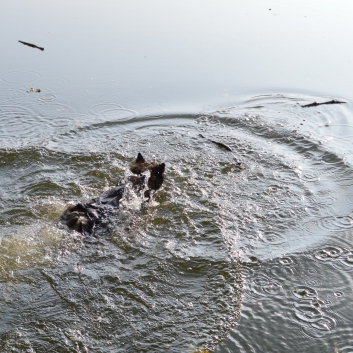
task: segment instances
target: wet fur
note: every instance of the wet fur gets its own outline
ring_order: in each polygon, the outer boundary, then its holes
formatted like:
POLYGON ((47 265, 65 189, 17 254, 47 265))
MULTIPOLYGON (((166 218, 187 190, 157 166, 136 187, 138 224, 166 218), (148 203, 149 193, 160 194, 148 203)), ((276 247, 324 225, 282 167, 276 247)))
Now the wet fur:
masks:
POLYGON ((145 191, 144 196, 148 202, 155 192, 162 186, 164 179, 165 163, 159 164, 155 162, 147 162, 139 152, 136 160, 130 168, 131 172, 135 174, 129 177, 126 184, 121 183, 100 196, 93 199, 87 203, 79 203, 66 209, 62 216, 62 221, 71 229, 83 234, 92 234, 95 228, 100 222, 119 208, 119 202, 123 197, 125 189, 128 184, 133 188, 135 192, 139 195, 146 185, 146 176, 141 174, 146 171, 150 170, 150 176, 147 181, 147 185, 148 189, 145 191))

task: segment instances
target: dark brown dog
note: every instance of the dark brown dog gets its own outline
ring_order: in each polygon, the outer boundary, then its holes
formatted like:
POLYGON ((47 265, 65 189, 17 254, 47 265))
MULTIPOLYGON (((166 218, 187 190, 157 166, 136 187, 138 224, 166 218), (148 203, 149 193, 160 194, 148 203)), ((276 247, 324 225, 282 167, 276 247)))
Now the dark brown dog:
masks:
POLYGON ((130 168, 131 172, 138 175, 128 177, 127 183, 121 183, 105 193, 101 196, 93 199, 89 202, 83 204, 79 203, 75 206, 71 206, 62 214, 62 219, 70 229, 85 234, 92 234, 95 228, 100 222, 119 208, 119 202, 123 197, 125 189, 131 185, 132 189, 139 195, 146 186, 146 176, 142 174, 149 169, 150 175, 147 181, 147 185, 148 189, 144 192, 145 202, 150 200, 151 196, 151 192, 155 193, 162 186, 164 179, 165 163, 159 164, 155 162, 146 162, 140 153, 139 153, 135 162, 130 168))

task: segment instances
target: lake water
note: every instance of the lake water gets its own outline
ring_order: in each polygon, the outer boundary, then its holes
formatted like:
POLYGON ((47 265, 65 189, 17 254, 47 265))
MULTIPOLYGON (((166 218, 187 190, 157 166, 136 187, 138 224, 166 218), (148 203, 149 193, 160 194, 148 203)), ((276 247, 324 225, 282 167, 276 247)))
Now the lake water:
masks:
POLYGON ((63 1, 56 3, 17 0, 7 4, 0 14, 4 34, 0 39, 1 56, 0 61, 0 352, 322 352, 353 353, 352 329, 353 223, 353 95, 351 90, 353 55, 351 40, 353 5, 348 1, 246 1, 136 1, 63 1), (117 216, 90 238, 68 230, 59 220, 66 206, 100 195, 128 175, 128 168, 139 152, 150 159, 166 163, 165 184, 148 207, 141 208, 139 199, 125 199, 117 216), (347 103, 304 108, 304 104, 338 99, 347 103), (223 149, 198 134, 230 146, 232 151, 223 149), (18 43, 18 39, 44 47, 44 51, 18 43), (245 168, 237 168, 240 160, 245 168))

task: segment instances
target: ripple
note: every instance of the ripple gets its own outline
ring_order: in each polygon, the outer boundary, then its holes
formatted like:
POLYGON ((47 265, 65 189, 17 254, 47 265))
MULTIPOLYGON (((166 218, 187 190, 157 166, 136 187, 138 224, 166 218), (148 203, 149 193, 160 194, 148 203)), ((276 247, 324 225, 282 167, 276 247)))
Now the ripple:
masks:
POLYGON ((250 268, 243 267, 242 266, 241 271, 243 278, 248 278, 253 277, 253 275, 254 271, 250 268))
POLYGON ((340 248, 335 246, 328 246, 323 249, 317 251, 314 255, 318 260, 325 261, 330 261, 339 259, 343 253, 343 249, 340 248))
POLYGON ((277 261, 281 264, 286 266, 294 264, 293 263, 293 259, 290 257, 283 257, 281 258, 277 261))
POLYGON ((123 106, 114 102, 101 102, 99 103, 94 105, 89 109, 89 113, 95 116, 97 116, 111 119, 118 120, 122 118, 125 119, 131 118, 133 116, 137 116, 137 112, 131 109, 124 108, 123 106))
POLYGON ((337 217, 333 220, 333 224, 337 227, 338 230, 349 229, 353 228, 353 218, 350 216, 340 216, 342 217, 337 217))
POLYGON ((308 303, 304 303, 297 304, 296 302, 295 307, 295 309, 294 314, 296 318, 297 319, 302 322, 307 323, 315 323, 319 321, 323 316, 323 314, 321 310, 317 308, 313 307, 308 303))
POLYGON ((48 94, 42 94, 38 97, 38 101, 49 102, 51 102, 57 99, 57 96, 55 94, 51 93, 46 93, 48 94))
POLYGON ((91 106, 91 108, 89 110, 91 114, 96 115, 102 115, 109 114, 117 110, 123 109, 125 108, 121 105, 117 103, 113 102, 101 102, 91 106))
POLYGON ((322 158, 321 160, 326 163, 331 165, 333 164, 339 166, 344 164, 343 160, 339 157, 336 155, 332 153, 325 153, 322 158))
POLYGON ((267 276, 261 275, 262 276, 258 276, 251 280, 251 282, 249 286, 251 293, 260 296, 282 296, 283 294, 283 288, 281 284, 267 276))
POLYGON ((280 266, 278 265, 274 265, 270 267, 269 272, 277 279, 283 281, 287 280, 292 277, 294 273, 294 269, 289 265, 280 266))
POLYGON ((352 172, 350 169, 346 168, 342 170, 336 170, 334 174, 334 177, 336 180, 337 185, 342 186, 351 186, 353 185, 352 172))
POLYGON ((4 138, 23 134, 27 134, 28 130, 33 130, 33 123, 36 122, 36 118, 33 116, 33 112, 30 108, 26 108, 13 106, 2 106, 0 113, 0 118, 2 122, 2 125, 0 129, 1 133, 4 138), (26 131, 24 130, 29 129, 26 131))
POLYGON ((283 235, 278 234, 274 233, 269 233, 271 234, 264 234, 262 238, 260 239, 265 243, 275 245, 279 245, 284 243, 286 240, 283 235))
POLYGON ((305 279, 305 284, 310 287, 317 287, 321 285, 321 281, 319 279, 315 278, 311 278, 306 280, 305 279))
POLYGON ((353 195, 349 195, 346 197, 346 201, 349 203, 353 204, 353 195))
POLYGON ((57 77, 53 76, 49 77, 41 76, 37 81, 36 83, 39 87, 45 91, 50 90, 54 92, 57 92, 58 90, 65 89, 69 84, 69 80, 65 77, 57 77))
POLYGON ((28 71, 22 70, 24 71, 14 71, 6 73, 5 74, 1 76, 1 80, 6 83, 17 84, 29 83, 34 81, 41 77, 42 76, 38 73, 33 71, 28 71))
POLYGON ((8 105, 12 105, 14 106, 19 105, 23 106, 23 103, 27 100, 29 95, 25 89, 7 88, 9 89, 5 89, 1 90, 2 104, 0 107, 1 108, 3 104, 4 106, 8 105))
POLYGON ((316 275, 318 271, 316 270, 318 269, 312 268, 311 268, 307 270, 307 273, 312 276, 316 275))
POLYGON ((339 216, 335 217, 330 216, 326 217, 323 217, 316 221, 309 221, 304 223, 303 226, 307 232, 316 232, 321 229, 330 232, 334 232, 351 229, 353 228, 353 218, 350 216, 339 216))
POLYGON ((302 181, 303 180, 309 182, 316 182, 320 180, 320 178, 317 174, 313 173, 306 173, 301 176, 302 181))
POLYGON ((328 206, 333 206, 337 202, 337 198, 334 196, 328 196, 314 195, 316 196, 308 197, 309 201, 310 200, 313 205, 316 205, 320 207, 320 209, 324 208, 328 206))
POLYGON ((342 271, 352 271, 353 269, 353 250, 346 250, 338 259, 338 261, 335 261, 333 264, 334 267, 342 271))
POLYGON ((327 316, 324 316, 314 322, 310 322, 310 326, 303 328, 304 333, 313 338, 319 338, 323 337, 327 334, 333 332, 336 328, 336 320, 332 318, 327 316))
POLYGON ((55 101, 44 101, 46 100, 39 102, 40 103, 35 106, 35 111, 37 115, 47 116, 45 117, 49 120, 54 120, 57 116, 64 117, 69 117, 75 114, 76 114, 75 109, 71 106, 65 102, 55 101))
POLYGON ((5 105, 0 108, 0 118, 3 124, 13 123, 14 119, 20 118, 24 116, 28 116, 31 118, 33 118, 34 113, 32 109, 29 107, 23 107, 15 105, 5 105))
POLYGON ((353 353, 353 346, 347 346, 340 348, 338 352, 339 353, 353 353))
POLYGON ((343 264, 350 267, 353 266, 353 250, 350 250, 341 261, 343 264))

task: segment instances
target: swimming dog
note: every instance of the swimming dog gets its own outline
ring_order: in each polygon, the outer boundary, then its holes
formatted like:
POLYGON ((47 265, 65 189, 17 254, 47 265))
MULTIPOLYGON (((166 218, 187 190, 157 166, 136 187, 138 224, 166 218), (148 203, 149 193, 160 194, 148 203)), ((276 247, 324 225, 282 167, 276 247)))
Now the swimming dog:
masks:
POLYGON ((120 183, 102 195, 93 199, 87 203, 79 203, 66 209, 62 216, 62 220, 65 222, 69 229, 74 230, 80 233, 90 235, 94 232, 95 227, 110 214, 119 208, 120 200, 123 198, 126 187, 131 184, 133 189, 139 197, 141 193, 146 187, 146 176, 142 173, 149 171, 150 175, 147 181, 147 188, 143 195, 143 202, 148 202, 155 192, 162 186, 164 179, 165 163, 158 164, 157 162, 147 162, 139 152, 136 161, 131 165, 130 170, 134 175, 127 178, 127 183, 120 183))

